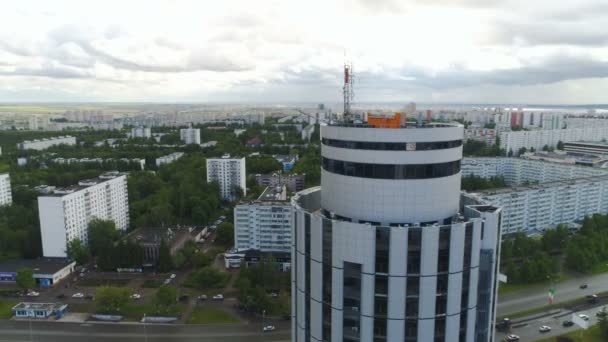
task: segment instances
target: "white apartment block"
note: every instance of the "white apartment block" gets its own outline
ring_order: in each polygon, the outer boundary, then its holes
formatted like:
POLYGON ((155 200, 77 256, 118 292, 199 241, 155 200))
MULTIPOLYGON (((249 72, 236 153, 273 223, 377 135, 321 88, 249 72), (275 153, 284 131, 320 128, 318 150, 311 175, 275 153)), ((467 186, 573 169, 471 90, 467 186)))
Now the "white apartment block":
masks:
POLYGON ((21 150, 25 150, 29 149, 36 150, 43 150, 48 148, 52 146, 63 144, 68 145, 76 145, 76 138, 72 136, 60 136, 58 137, 29 141, 25 141, 17 144, 17 148, 21 150))
POLYGON ((468 176, 473 175, 485 178, 500 176, 504 178, 506 183, 512 186, 520 185, 525 182, 536 183, 543 183, 581 178, 608 175, 608 170, 583 166, 545 162, 540 160, 534 160, 519 158, 500 158, 463 158, 461 165, 461 170, 462 176, 468 176))
POLYGON ((151 128, 149 127, 135 127, 131 129, 131 132, 130 137, 133 138, 150 138, 152 137, 151 128))
POLYGON ((200 144, 201 142, 200 133, 200 129, 196 129, 189 127, 191 128, 180 129, 180 137, 181 141, 185 144, 200 144))
POLYGON ((462 162, 461 171, 463 176, 474 175, 486 178, 498 176, 502 176, 511 188, 496 189, 476 192, 469 195, 478 201, 502 207, 503 211, 501 224, 503 235, 520 231, 527 233, 541 232, 558 224, 575 222, 595 213, 608 214, 608 170, 604 169, 518 158, 465 158, 462 162), (526 181, 532 185, 522 186, 526 181))
POLYGON ((12 198, 11 189, 10 178, 9 174, 0 174, 0 206, 12 205, 12 198))
POLYGON ((504 132, 500 133, 500 148, 508 152, 510 151, 516 156, 522 147, 529 149, 542 150, 543 146, 556 147, 560 140, 562 143, 576 141, 601 141, 608 138, 608 125, 601 127, 595 127, 542 130, 526 131, 504 132))
POLYGON ((483 142, 488 145, 493 145, 496 143, 497 129, 481 128, 468 128, 464 130, 464 135, 465 141, 471 140, 483 142))
POLYGON ((523 187, 508 188, 469 194, 482 202, 503 207, 503 212, 501 225, 503 235, 517 232, 537 233, 560 224, 566 224, 581 220, 590 215, 598 213, 604 214, 608 213, 608 174, 604 176, 552 182, 523 187))
POLYGON ((39 214, 43 252, 44 257, 66 257, 67 244, 74 239, 79 239, 86 243, 88 239, 88 223, 94 219, 113 220, 118 230, 126 230, 129 225, 129 214, 127 184, 126 175, 116 172, 108 172, 94 179, 80 181, 77 186, 55 190, 54 194, 38 197, 39 214))
POLYGON ((236 199, 235 191, 237 186, 241 188, 245 197, 246 193, 246 163, 245 158, 230 158, 230 155, 225 155, 221 158, 211 158, 207 159, 207 182, 210 183, 214 181, 218 181, 220 188, 220 197, 224 200, 232 201, 236 199))
POLYGON ((160 166, 164 164, 168 164, 173 162, 181 158, 184 154, 183 152, 174 152, 174 153, 164 156, 155 159, 157 160, 155 161, 157 166, 160 166))
POLYGON ((244 250, 253 249, 259 250, 263 252, 290 252, 291 243, 292 208, 290 203, 287 199, 285 186, 276 188, 274 187, 268 187, 258 199, 250 203, 242 203, 237 205, 234 210, 234 232, 235 248, 240 251, 244 250))
POLYGON ((603 118, 597 117, 593 118, 583 117, 567 117, 564 119, 566 127, 570 129, 575 128, 585 128, 600 127, 604 127, 608 126, 608 118, 603 118))

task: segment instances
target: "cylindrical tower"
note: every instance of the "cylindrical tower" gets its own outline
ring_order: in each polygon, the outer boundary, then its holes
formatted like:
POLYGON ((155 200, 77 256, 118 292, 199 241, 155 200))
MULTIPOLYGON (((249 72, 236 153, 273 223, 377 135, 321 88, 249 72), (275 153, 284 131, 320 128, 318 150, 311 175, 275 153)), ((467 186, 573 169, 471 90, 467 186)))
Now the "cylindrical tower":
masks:
POLYGON ((437 125, 398 129, 381 129, 369 126, 359 127, 334 125, 321 127, 322 143, 322 207, 330 214, 354 222, 373 222, 389 225, 409 223, 442 222, 458 213, 461 180, 460 167, 462 152, 463 128, 457 125, 437 125))
POLYGON ((496 281, 500 235, 500 209, 492 206, 481 206, 466 198, 466 203, 461 203, 460 181, 463 129, 460 125, 422 125, 412 128, 398 127, 386 128, 341 123, 322 127, 322 186, 302 191, 293 198, 294 216, 292 255, 292 341, 491 341, 493 333, 492 324, 495 315, 496 281))

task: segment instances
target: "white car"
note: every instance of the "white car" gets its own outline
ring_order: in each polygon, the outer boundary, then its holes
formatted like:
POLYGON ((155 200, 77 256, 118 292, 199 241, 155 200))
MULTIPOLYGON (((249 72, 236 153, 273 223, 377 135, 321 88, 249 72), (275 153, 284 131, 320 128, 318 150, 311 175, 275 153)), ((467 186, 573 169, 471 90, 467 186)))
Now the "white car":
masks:
POLYGON ((275 330, 275 326, 271 325, 267 325, 269 326, 264 326, 263 331, 266 332, 270 332, 275 330))
POLYGON ((26 296, 31 297, 37 297, 41 294, 39 292, 33 291, 29 291, 26 295, 26 296))
POLYGON ((72 298, 83 298, 85 297, 84 294, 79 292, 80 293, 74 293, 72 296, 72 298))
POLYGON ((176 278, 176 274, 171 274, 170 277, 170 279, 175 279, 176 278))
POLYGON ((539 328, 539 332, 543 333, 551 331, 551 327, 544 325, 539 328))
POLYGON ((137 300, 141 299, 141 295, 136 293, 134 294, 133 294, 129 297, 132 299, 137 300))
POLYGON ((588 321, 589 320, 589 316, 585 314, 578 314, 578 317, 584 320, 584 321, 588 321))
POLYGON ((223 300, 224 298, 223 294, 218 294, 216 295, 215 295, 211 298, 214 300, 223 300))
POLYGON ((520 337, 518 335, 510 334, 511 335, 507 335, 507 341, 510 342, 515 342, 520 340, 520 337))

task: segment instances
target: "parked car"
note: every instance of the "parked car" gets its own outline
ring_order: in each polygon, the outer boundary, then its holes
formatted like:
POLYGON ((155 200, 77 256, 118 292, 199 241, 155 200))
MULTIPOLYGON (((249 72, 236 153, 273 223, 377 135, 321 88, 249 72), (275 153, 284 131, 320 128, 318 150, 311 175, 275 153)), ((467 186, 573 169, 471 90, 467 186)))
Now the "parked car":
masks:
POLYGON ((29 291, 26 295, 26 296, 31 297, 37 297, 41 294, 39 292, 33 291, 29 291))
POLYGON ((66 297, 65 294, 60 294, 55 297, 58 299, 64 299, 66 297))
POLYGON ((263 331, 264 332, 271 332, 275 330, 275 326, 271 325, 266 325, 268 326, 264 326, 263 331))
POLYGON ((608 312, 605 307, 604 308, 596 313, 596 316, 600 318, 608 316, 608 312))
POLYGON ((591 294, 593 295, 588 295, 587 298, 588 303, 593 304, 594 304, 598 302, 598 296, 595 294, 591 294))
POLYGON ((141 295, 136 293, 135 293, 131 295, 130 298, 136 300, 137 300, 141 299, 141 295))
POLYGON ((211 298, 214 300, 220 300, 218 301, 224 300, 224 298, 223 294, 218 294, 216 295, 215 295, 211 298))
POLYGON ((77 292, 79 293, 74 293, 72 296, 72 298, 83 298, 85 297, 83 293, 77 292))
POLYGON ((586 289, 588 288, 588 284, 584 283, 585 284, 582 284, 578 287, 581 289, 586 289))
POLYGON ((571 320, 567 320, 563 322, 562 325, 564 327, 569 327, 574 325, 574 321, 573 323, 571 320))
POLYGON ((578 314, 578 317, 584 320, 584 321, 588 321, 589 320, 589 316, 585 314, 578 314))
POLYGON ((170 277, 170 279, 175 279, 176 278, 176 274, 171 274, 170 277))
POLYGON ((207 295, 203 295, 205 294, 198 296, 197 299, 199 301, 203 301, 207 300, 207 295))
POLYGON ((548 325, 544 325, 539 328, 539 332, 543 333, 551 331, 551 327, 547 326, 548 325))
POLYGON ((507 340, 508 342, 512 342, 519 341, 520 339, 520 337, 518 335, 510 334, 511 335, 507 335, 507 340))
POLYGON ((271 297, 275 298, 279 296, 278 293, 274 292, 272 292, 271 295, 271 297))
POLYGON ((178 299, 179 301, 183 302, 187 302, 189 300, 190 296, 186 294, 182 295, 180 295, 178 299))

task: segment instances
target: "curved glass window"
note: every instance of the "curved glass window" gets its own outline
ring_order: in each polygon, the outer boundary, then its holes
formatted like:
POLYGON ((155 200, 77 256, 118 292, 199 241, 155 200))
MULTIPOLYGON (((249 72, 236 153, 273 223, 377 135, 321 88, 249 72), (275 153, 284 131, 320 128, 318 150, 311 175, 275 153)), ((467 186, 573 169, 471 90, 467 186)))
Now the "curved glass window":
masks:
POLYGON ((374 164, 351 162, 330 159, 322 157, 322 166, 324 170, 341 175, 366 178, 385 179, 423 179, 444 177, 456 174, 460 171, 460 160, 450 162, 431 164, 408 164, 404 165, 398 164, 374 164))
POLYGON ((445 149, 458 147, 462 145, 462 140, 441 141, 431 142, 381 142, 359 141, 351 141, 323 138, 322 143, 327 146, 341 148, 353 149, 374 150, 401 151, 417 151, 445 149))

